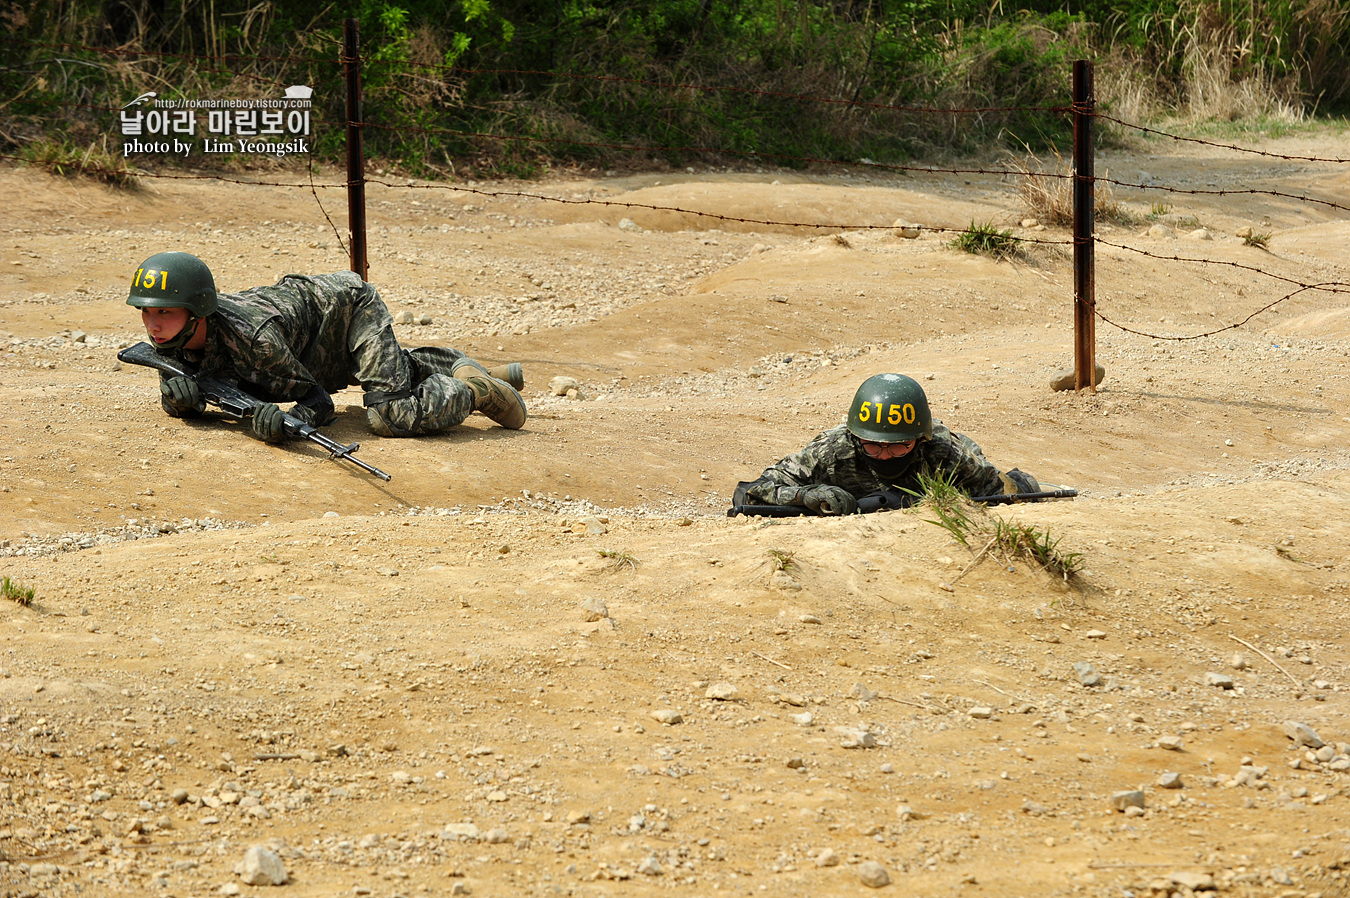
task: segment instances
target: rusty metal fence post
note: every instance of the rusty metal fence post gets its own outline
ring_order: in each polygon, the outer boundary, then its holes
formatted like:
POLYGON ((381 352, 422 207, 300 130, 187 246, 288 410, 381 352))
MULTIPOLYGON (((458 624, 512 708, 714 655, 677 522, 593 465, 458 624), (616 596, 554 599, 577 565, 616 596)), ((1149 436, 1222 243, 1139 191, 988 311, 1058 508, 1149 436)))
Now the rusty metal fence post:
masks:
POLYGON ((1095 263, 1094 259, 1095 195, 1094 150, 1092 136, 1092 116, 1094 109, 1093 66, 1089 60, 1077 60, 1073 67, 1073 146, 1074 166, 1073 185, 1075 306, 1074 329, 1075 359, 1075 389, 1091 388, 1095 393, 1095 263))
POLYGON ((362 137, 364 124, 362 114, 358 21, 352 17, 344 20, 343 66, 346 78, 347 154, 347 186, 350 241, 351 270, 365 280, 368 276, 364 184, 364 167, 362 137))

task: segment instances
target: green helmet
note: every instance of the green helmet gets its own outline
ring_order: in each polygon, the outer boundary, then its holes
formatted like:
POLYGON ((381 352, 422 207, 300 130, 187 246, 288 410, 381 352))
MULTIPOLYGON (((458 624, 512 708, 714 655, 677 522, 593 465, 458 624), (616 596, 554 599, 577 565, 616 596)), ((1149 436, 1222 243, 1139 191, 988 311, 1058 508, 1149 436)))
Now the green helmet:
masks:
POLYGON ((183 252, 164 252, 153 255, 142 263, 133 276, 127 304, 139 308, 186 308, 193 319, 203 318, 215 311, 218 301, 213 277, 207 265, 196 256, 183 252))
POLYGON ((904 375, 887 373, 871 376, 857 390, 849 411, 847 428, 855 436, 864 440, 887 443, 903 442, 913 439, 928 439, 932 433, 932 416, 925 393, 916 381, 904 375))

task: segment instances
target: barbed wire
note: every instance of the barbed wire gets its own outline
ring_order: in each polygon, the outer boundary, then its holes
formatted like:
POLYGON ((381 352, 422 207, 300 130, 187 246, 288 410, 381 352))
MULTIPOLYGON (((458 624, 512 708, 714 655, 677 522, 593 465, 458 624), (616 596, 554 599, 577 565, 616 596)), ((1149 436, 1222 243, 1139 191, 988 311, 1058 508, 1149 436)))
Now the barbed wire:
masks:
POLYGON ((1295 286, 1293 291, 1255 310, 1240 320, 1203 333, 1179 336, 1146 332, 1126 326, 1106 316, 1094 301, 1093 313, 1103 321, 1125 332, 1156 340, 1186 341, 1204 338, 1242 327, 1259 315, 1306 291, 1320 291, 1335 294, 1350 294, 1350 283, 1338 281, 1307 283, 1254 266, 1230 261, 1162 255, 1138 248, 1103 240, 1094 234, 1094 241, 1101 245, 1123 250, 1163 261, 1192 263, 1230 267, 1254 273, 1295 286))
MULTIPOLYGON (((1106 316, 1094 303, 1092 312, 1103 321, 1125 332, 1151 339, 1181 342, 1206 338, 1231 330, 1241 328, 1253 319, 1283 302, 1307 290, 1325 289, 1334 284, 1338 286, 1350 286, 1331 282, 1327 284, 1306 285, 1259 308, 1240 320, 1206 332, 1188 335, 1171 335, 1151 333, 1135 329, 1119 323, 1106 316)), ((1350 290, 1335 290, 1329 292, 1350 292, 1350 290)))
POLYGON ((409 62, 408 67, 439 70, 476 75, 508 75, 541 76, 550 78, 639 85, 653 87, 672 92, 694 91, 705 93, 721 93, 740 94, 889 111, 935 114, 1008 112, 1042 112, 1063 113, 1071 110, 1068 106, 933 107, 898 105, 832 98, 777 91, 719 85, 681 84, 621 76, 593 75, 554 71, 519 69, 478 69, 450 65, 409 62))
POLYGON ((610 149, 658 155, 668 153, 690 153, 727 156, 757 160, 771 159, 786 162, 932 174, 985 174, 990 175, 1040 177, 1066 180, 1075 177, 1070 173, 1034 172, 1019 169, 949 168, 876 162, 871 160, 846 161, 807 156, 701 147, 654 146, 588 141, 559 137, 555 138, 468 131, 459 129, 443 129, 412 127, 398 127, 366 122, 358 126, 362 127, 399 133, 419 133, 438 136, 454 136, 469 139, 482 139, 568 145, 599 149, 610 149))
POLYGON ((1267 189, 1231 189, 1227 188, 1207 189, 1198 188, 1192 189, 1126 182, 1107 177, 1095 176, 1095 181, 1120 187, 1179 194, 1225 196, 1230 195, 1261 195, 1289 199, 1326 206, 1343 211, 1350 211, 1350 206, 1332 201, 1267 189))
POLYGON ((1177 135, 1135 123, 1129 122, 1101 113, 1093 113, 1095 117, 1132 129, 1182 142, 1188 142, 1271 158, 1276 158, 1293 161, 1307 161, 1343 164, 1350 163, 1348 158, 1308 156, 1283 154, 1215 142, 1199 138, 1177 135))

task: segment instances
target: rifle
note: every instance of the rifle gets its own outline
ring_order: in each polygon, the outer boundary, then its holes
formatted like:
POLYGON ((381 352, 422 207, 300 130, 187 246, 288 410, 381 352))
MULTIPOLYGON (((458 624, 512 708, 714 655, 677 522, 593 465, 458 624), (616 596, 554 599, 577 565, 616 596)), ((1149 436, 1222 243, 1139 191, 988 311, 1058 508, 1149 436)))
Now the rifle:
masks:
MULTIPOLYGON (((241 420, 252 415, 264 402, 229 383, 191 371, 188 367, 158 354, 152 345, 143 341, 119 352, 117 356, 119 361, 150 367, 173 376, 184 376, 194 379, 206 400, 220 408, 227 416, 235 420, 241 420)), ((359 443, 341 444, 333 440, 299 418, 283 413, 284 428, 288 435, 308 440, 328 451, 330 458, 346 460, 385 481, 391 481, 391 475, 355 457, 354 453, 359 449, 359 443)))
MULTIPOLYGON (((892 490, 883 490, 858 499, 858 514, 865 514, 907 507, 915 503, 918 499, 911 495, 892 490)), ((817 514, 804 506, 788 505, 735 504, 728 510, 727 517, 734 517, 738 515, 772 517, 813 516, 817 514)), ((1072 498, 1077 496, 1077 489, 1063 488, 1034 492, 976 497, 971 497, 969 502, 994 505, 1060 498, 1072 498)))

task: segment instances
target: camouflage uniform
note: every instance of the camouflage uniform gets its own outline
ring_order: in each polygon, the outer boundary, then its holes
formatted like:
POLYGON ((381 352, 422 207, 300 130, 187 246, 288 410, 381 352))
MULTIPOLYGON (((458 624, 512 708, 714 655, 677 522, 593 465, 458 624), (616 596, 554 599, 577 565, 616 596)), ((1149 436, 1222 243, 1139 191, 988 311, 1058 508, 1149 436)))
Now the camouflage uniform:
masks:
POLYGON ((918 478, 921 472, 952 477, 955 485, 973 497, 1004 493, 1005 485, 998 469, 985 459, 980 447, 966 436, 952 432, 942 424, 934 422, 930 439, 917 443, 914 449, 902 458, 879 463, 864 454, 845 424, 820 434, 801 450, 769 467, 745 489, 743 502, 753 504, 800 505, 803 488, 818 484, 839 486, 858 499, 887 488, 922 493, 918 478))
MULTIPOLYGON (((291 414, 320 427, 336 418, 331 394, 353 384, 362 385, 371 428, 385 436, 410 436, 440 432, 461 423, 474 409, 474 393, 466 382, 452 377, 451 365, 465 354, 451 348, 431 347, 403 350, 395 339, 392 319, 376 288, 350 271, 318 276, 286 275, 276 285, 253 288, 237 294, 218 294, 219 306, 208 318, 207 342, 203 350, 180 350, 176 355, 198 367, 202 373, 235 383, 248 393, 267 402, 297 402, 291 414)), ((180 416, 165 400, 164 408, 170 415, 180 416)))

